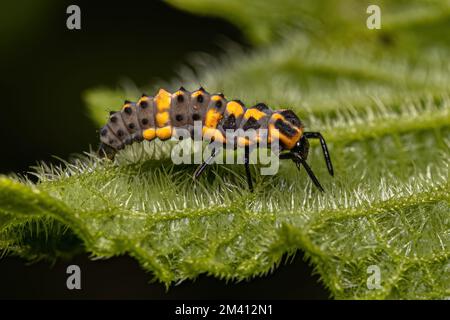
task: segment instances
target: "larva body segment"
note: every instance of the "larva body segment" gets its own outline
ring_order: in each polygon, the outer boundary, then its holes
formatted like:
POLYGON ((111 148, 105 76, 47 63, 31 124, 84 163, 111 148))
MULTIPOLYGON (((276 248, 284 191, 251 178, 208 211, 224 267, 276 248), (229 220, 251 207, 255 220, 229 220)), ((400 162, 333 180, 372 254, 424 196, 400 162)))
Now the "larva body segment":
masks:
POLYGON ((148 139, 150 140, 156 136, 155 123, 155 105, 153 97, 150 97, 146 95, 142 95, 137 104, 137 108, 136 108, 139 126, 139 131, 135 133, 134 140, 137 141, 142 141, 144 138, 144 132, 148 139))
POLYGON ((114 151, 123 149, 125 145, 144 140, 150 141, 156 138, 163 140, 170 139, 177 129, 187 129, 193 138, 193 130, 195 121, 201 121, 203 137, 226 143, 226 136, 227 130, 234 132, 238 130, 245 132, 251 129, 256 130, 257 134, 254 138, 238 138, 236 146, 247 146, 269 139, 270 133, 275 133, 276 137, 280 139, 283 148, 288 150, 292 149, 303 133, 303 125, 296 115, 289 110, 272 111, 267 105, 260 103, 248 109, 240 100, 227 100, 223 94, 209 94, 203 87, 191 93, 182 87, 178 91, 171 93, 161 88, 155 97, 143 95, 137 103, 125 101, 121 111, 111 113, 108 123, 100 130, 100 141, 114 151))
MULTIPOLYGON (((158 93, 154 98, 155 112, 155 133, 157 138, 164 141, 170 139, 172 135, 172 128, 170 114, 171 102, 172 98, 170 93, 164 89, 160 89, 158 93)), ((147 140, 151 140, 155 138, 155 136, 151 135, 147 135, 146 132, 152 132, 152 127, 144 131, 143 137, 147 140)))
MULTIPOLYGON (((249 165, 249 146, 266 142, 273 145, 273 138, 279 141, 282 153, 278 154, 280 159, 289 159, 295 162, 298 167, 303 166, 314 184, 323 192, 322 187, 306 161, 308 155, 309 145, 308 139, 319 139, 329 174, 334 174, 330 156, 324 139, 319 132, 304 132, 304 125, 292 110, 272 110, 263 103, 259 103, 252 107, 248 108, 239 100, 227 100, 223 94, 209 94, 203 87, 191 93, 182 87, 173 94, 161 88, 154 98, 143 94, 137 103, 126 101, 119 112, 111 112, 108 122, 100 131, 100 143, 99 154, 113 159, 118 150, 122 149, 129 144, 146 140, 150 141, 154 139, 167 140, 174 136, 180 137, 178 130, 185 130, 191 138, 195 137, 194 127, 196 123, 201 124, 201 135, 203 139, 225 144, 230 137, 235 141, 231 141, 234 148, 245 147, 245 164, 247 179, 250 190, 253 190, 249 165)), ((194 175, 194 179, 198 177, 209 163, 206 159, 197 169, 194 175)), ((216 153, 213 149, 211 158, 215 157, 216 153)))
POLYGON ((126 101, 121 111, 121 113, 122 119, 130 135, 127 140, 125 144, 130 144, 132 141, 136 132, 141 131, 139 125, 137 111, 137 107, 135 103, 127 102, 126 101))
POLYGON ((183 88, 176 92, 172 95, 170 112, 171 122, 174 128, 179 128, 188 129, 194 124, 191 120, 191 99, 190 94, 183 88))
POLYGON ((189 110, 190 112, 189 116, 190 124, 193 125, 195 121, 202 121, 202 125, 204 119, 211 100, 211 95, 202 88, 190 94, 191 95, 191 101, 189 110))
POLYGON ((101 141, 106 144, 113 148, 119 150, 124 148, 125 142, 130 136, 130 135, 122 118, 121 112, 111 112, 110 115, 109 120, 106 126, 101 129, 100 134, 101 141))
MULTIPOLYGON (((267 129, 269 121, 273 113, 273 112, 266 104, 260 103, 248 109, 247 108, 240 123, 238 130, 242 130, 244 132, 251 130, 267 129)), ((269 138, 268 134, 268 130, 262 130, 258 131, 258 135, 253 139, 246 137, 238 138, 237 145, 241 147, 251 145, 256 142, 267 141, 269 138)))
POLYGON ((114 151, 122 149, 124 145, 123 144, 116 136, 112 129, 108 126, 110 125, 105 125, 100 131, 100 140, 102 144, 101 143, 100 151, 102 151, 102 147, 107 146, 111 149, 111 147, 114 151))
POLYGON ((223 118, 219 125, 219 130, 224 133, 228 130, 234 131, 238 129, 244 114, 246 110, 244 104, 237 100, 232 100, 227 103, 224 114, 223 118))

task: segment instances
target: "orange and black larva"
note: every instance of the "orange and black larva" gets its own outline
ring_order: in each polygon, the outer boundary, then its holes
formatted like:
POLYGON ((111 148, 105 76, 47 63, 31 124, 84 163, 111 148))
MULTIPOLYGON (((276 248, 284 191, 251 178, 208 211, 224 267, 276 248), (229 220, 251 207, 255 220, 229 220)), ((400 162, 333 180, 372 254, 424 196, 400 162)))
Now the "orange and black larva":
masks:
MULTIPOLYGON (((294 161, 299 169, 301 164, 315 185, 323 192, 322 187, 306 161, 308 155, 309 145, 308 139, 316 139, 320 141, 328 171, 333 176, 333 168, 326 143, 320 132, 305 132, 303 124, 292 110, 272 110, 263 103, 259 103, 250 108, 246 108, 243 103, 238 100, 228 101, 223 94, 210 94, 201 88, 194 92, 190 92, 181 87, 177 92, 171 93, 161 88, 155 97, 144 95, 136 102, 125 101, 121 111, 111 112, 108 123, 100 130, 100 143, 99 154, 113 159, 117 151, 136 141, 151 140, 158 138, 162 140, 170 139, 177 129, 188 129, 193 134, 194 121, 202 121, 202 134, 204 138, 225 143, 225 130, 245 130, 254 129, 258 133, 258 129, 266 129, 268 137, 257 136, 254 140, 239 138, 237 142, 238 146, 245 147, 245 166, 249 188, 253 190, 248 158, 249 145, 256 142, 273 136, 279 139, 281 150, 280 159, 290 159, 294 161)), ((196 179, 216 155, 214 148, 211 156, 198 167, 194 175, 196 179)))

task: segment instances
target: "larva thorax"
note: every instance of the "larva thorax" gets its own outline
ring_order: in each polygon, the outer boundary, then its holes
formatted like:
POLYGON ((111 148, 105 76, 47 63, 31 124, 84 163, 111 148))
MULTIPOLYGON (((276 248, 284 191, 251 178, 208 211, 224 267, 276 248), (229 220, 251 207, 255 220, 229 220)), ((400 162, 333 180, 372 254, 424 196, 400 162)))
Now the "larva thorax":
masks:
POLYGON ((117 151, 123 149, 127 145, 145 140, 151 141, 156 138, 166 140, 176 135, 176 131, 181 129, 188 130, 192 138, 195 121, 201 122, 203 139, 213 140, 225 143, 227 130, 235 131, 240 130, 245 132, 251 129, 258 131, 255 140, 238 137, 237 141, 239 146, 245 146, 255 143, 259 143, 261 139, 270 139, 271 136, 279 139, 282 149, 291 150, 302 137, 303 131, 303 124, 292 110, 272 110, 263 103, 259 103, 249 109, 239 100, 227 100, 223 94, 209 94, 202 87, 192 93, 181 87, 178 91, 171 93, 161 88, 155 97, 144 95, 136 102, 125 101, 121 111, 111 112, 107 123, 100 131, 100 137, 101 143, 100 152, 112 158, 117 151), (260 128, 265 130, 267 136, 262 136, 260 128))

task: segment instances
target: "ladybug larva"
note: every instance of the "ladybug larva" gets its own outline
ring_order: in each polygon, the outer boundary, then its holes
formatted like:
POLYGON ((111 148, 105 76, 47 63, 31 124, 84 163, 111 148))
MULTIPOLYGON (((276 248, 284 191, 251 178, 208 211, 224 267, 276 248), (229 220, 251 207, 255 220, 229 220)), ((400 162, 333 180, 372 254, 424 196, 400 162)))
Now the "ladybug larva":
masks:
MULTIPOLYGON (((100 140, 99 155, 113 159, 116 153, 127 145, 145 140, 150 141, 154 139, 167 140, 171 138, 177 129, 187 129, 193 138, 194 123, 201 120, 202 128, 202 137, 213 141, 225 143, 228 130, 238 130, 245 131, 252 129, 261 132, 265 129, 269 137, 274 136, 278 137, 281 149, 279 159, 291 159, 298 167, 303 166, 308 175, 319 190, 324 191, 318 180, 306 161, 308 156, 309 146, 308 139, 319 139, 328 171, 333 176, 333 167, 326 143, 322 135, 318 132, 305 132, 303 124, 292 110, 272 110, 263 103, 259 103, 247 109, 240 100, 227 100, 223 94, 209 94, 202 87, 192 93, 181 87, 177 92, 171 93, 161 88, 155 97, 144 95, 137 102, 125 101, 121 111, 111 112, 107 123, 100 131, 100 140)), ((249 145, 259 141, 260 136, 256 136, 255 140, 239 140, 239 145, 245 147, 244 163, 249 189, 253 190, 249 164, 249 145)), ((194 179, 198 178, 217 153, 214 148, 210 157, 203 162, 194 173, 194 179)))

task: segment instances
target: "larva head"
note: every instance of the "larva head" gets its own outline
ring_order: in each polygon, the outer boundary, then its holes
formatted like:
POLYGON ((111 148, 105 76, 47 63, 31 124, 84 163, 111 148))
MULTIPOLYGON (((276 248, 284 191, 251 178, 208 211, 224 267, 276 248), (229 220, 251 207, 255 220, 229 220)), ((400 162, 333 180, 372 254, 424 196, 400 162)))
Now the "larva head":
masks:
POLYGON ((301 155, 301 157, 305 160, 307 160, 308 156, 309 150, 310 145, 308 139, 304 136, 303 136, 296 142, 295 146, 291 149, 291 152, 297 153, 301 155))

